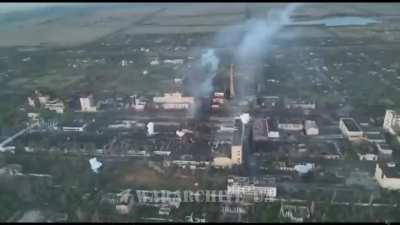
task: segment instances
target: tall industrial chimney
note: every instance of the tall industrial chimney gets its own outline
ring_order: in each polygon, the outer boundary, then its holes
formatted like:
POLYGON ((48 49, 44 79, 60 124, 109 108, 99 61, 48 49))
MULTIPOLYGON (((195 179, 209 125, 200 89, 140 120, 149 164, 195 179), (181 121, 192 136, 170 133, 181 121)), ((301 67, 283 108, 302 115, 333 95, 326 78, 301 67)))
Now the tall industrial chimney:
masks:
POLYGON ((234 86, 234 66, 235 65, 231 64, 230 69, 230 96, 232 99, 235 95, 234 86))

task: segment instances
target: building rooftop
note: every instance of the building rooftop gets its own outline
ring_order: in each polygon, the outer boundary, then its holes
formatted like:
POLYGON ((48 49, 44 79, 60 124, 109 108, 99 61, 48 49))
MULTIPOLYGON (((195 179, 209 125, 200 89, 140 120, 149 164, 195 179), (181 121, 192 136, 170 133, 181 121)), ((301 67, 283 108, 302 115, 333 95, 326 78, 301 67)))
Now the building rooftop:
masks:
POLYGON ((257 141, 262 140, 267 140, 267 126, 266 121, 267 120, 258 118, 254 121, 252 129, 253 131, 253 140, 257 141))
POLYGON ((229 130, 225 131, 219 131, 214 134, 214 140, 216 141, 232 143, 233 141, 233 137, 234 131, 230 131, 229 130))
POLYGON ((391 147, 386 143, 381 143, 377 144, 379 145, 381 149, 391 150, 391 147))
POLYGON ((301 119, 299 118, 290 118, 286 117, 284 118, 280 118, 279 121, 280 124, 301 124, 303 123, 301 119))
POLYGON ((399 165, 395 164, 396 163, 391 163, 379 162, 379 166, 382 170, 385 176, 389 178, 400 178, 400 169, 399 165))
POLYGON ((229 144, 222 144, 218 146, 214 151, 214 157, 226 157, 231 158, 231 145, 229 144))
POLYGON ((314 128, 318 128, 316 122, 311 120, 305 120, 304 125, 305 125, 305 129, 314 128))
POLYGON ((232 145, 242 145, 242 128, 239 128, 239 129, 233 132, 233 136, 232 145))
POLYGON ((177 160, 198 161, 210 161, 212 157, 211 156, 211 149, 207 142, 194 142, 196 143, 188 144, 183 144, 183 146, 181 146, 181 148, 173 150, 173 151, 170 156, 172 160, 177 160))
POLYGON ((392 110, 385 110, 390 113, 396 118, 400 118, 400 112, 399 112, 392 110))
POLYGON ((278 131, 278 128, 277 121, 272 118, 268 118, 270 117, 266 118, 267 131, 269 132, 272 131, 278 131))
POLYGON ((361 129, 355 120, 351 118, 343 118, 341 119, 349 131, 354 131, 352 132, 361 131, 361 129))

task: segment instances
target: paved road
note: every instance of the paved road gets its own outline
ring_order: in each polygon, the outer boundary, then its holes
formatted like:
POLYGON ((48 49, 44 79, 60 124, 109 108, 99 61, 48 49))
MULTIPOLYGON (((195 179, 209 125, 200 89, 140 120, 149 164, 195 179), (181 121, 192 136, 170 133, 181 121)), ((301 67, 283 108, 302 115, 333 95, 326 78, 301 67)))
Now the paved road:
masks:
POLYGON ((35 124, 33 124, 26 128, 18 132, 12 136, 6 139, 2 142, 0 144, 0 152, 6 151, 5 150, 4 146, 8 144, 18 137, 25 133, 25 132, 38 125, 36 122, 35 124))

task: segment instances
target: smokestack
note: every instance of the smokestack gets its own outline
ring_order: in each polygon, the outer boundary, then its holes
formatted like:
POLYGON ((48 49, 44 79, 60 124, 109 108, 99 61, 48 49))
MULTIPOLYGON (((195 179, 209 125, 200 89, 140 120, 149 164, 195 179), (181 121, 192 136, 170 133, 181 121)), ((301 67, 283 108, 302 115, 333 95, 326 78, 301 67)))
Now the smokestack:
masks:
POLYGON ((231 64, 230 69, 230 96, 232 99, 235 95, 234 86, 234 66, 235 65, 231 64))

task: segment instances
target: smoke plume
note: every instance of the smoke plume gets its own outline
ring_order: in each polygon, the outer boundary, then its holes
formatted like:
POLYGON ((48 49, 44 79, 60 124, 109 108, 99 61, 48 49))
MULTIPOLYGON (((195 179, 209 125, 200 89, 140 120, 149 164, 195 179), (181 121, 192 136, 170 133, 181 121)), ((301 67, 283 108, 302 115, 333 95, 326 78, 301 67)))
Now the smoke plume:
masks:
MULTIPOLYGON (((237 64, 238 71, 242 71, 250 79, 254 79, 257 72, 263 64, 261 61, 263 57, 267 54, 271 47, 271 42, 279 31, 286 25, 290 24, 290 16, 293 12, 301 4, 290 4, 282 11, 270 11, 266 20, 254 20, 248 21, 245 25, 247 31, 246 32, 235 53, 235 64, 237 64)), ((243 91, 243 86, 239 84, 239 90, 243 91)))
MULTIPOLYGON (((233 45, 237 46, 234 50, 233 60, 238 76, 244 75, 241 78, 245 78, 249 80, 254 80, 257 72, 261 70, 263 64, 261 60, 267 55, 272 46, 272 42, 282 28, 291 23, 290 16, 301 4, 299 3, 293 3, 288 5, 282 10, 272 9, 268 14, 266 18, 251 19, 241 24, 237 24, 225 28, 218 33, 217 34, 214 41, 217 46, 229 47, 233 45)), ((239 92, 245 91, 240 78, 237 83, 237 88, 239 92)))
POLYGON ((212 82, 217 72, 219 63, 219 59, 216 55, 214 49, 207 49, 201 56, 201 58, 194 63, 194 67, 185 77, 185 82, 188 90, 193 96, 198 97, 208 97, 213 90, 213 86, 212 82))

